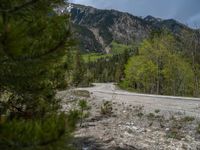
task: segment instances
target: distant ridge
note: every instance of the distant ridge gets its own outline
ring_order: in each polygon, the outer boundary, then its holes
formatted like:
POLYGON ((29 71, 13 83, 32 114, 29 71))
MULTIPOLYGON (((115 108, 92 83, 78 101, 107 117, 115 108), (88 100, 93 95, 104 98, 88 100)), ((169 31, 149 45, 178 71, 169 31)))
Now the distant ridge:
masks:
POLYGON ((190 32, 195 31, 187 26, 173 19, 164 20, 160 18, 156 18, 150 15, 144 18, 138 17, 131 14, 111 9, 112 10, 105 10, 97 9, 93 7, 76 4, 72 4, 71 15, 73 30, 75 33, 76 38, 80 41, 80 49, 85 52, 107 52, 110 50, 110 46, 113 41, 124 44, 138 43, 149 36, 152 31, 155 30, 166 29, 172 32, 176 36, 182 36, 184 31, 190 32))

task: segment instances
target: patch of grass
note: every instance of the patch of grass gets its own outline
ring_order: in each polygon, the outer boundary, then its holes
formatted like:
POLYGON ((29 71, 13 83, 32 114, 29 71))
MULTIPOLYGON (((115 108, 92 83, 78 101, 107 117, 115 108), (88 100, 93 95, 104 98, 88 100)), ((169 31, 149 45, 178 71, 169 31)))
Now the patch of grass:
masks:
POLYGON ((177 139, 178 140, 182 140, 180 139, 184 138, 184 136, 182 132, 181 133, 181 129, 182 129, 184 124, 183 123, 181 120, 173 120, 172 125, 167 133, 167 137, 170 138, 177 139))
POLYGON ((147 117, 150 121, 151 120, 155 119, 155 114, 153 113, 149 113, 148 115, 147 113, 147 117))
POLYGON ((112 114, 113 106, 112 108, 112 103, 109 101, 104 101, 101 107, 101 114, 104 115, 111 115, 112 114))
POLYGON ((129 50, 133 47, 130 45, 120 44, 114 41, 111 43, 111 53, 114 54, 120 54, 124 52, 125 50, 129 50))
POLYGON ((180 131, 180 130, 175 127, 173 128, 171 128, 167 134, 167 137, 170 138, 177 139, 178 140, 182 140, 180 139, 184 138, 184 136, 180 131))
POLYGON ((74 95, 80 97, 90 98, 90 92, 85 90, 77 90, 73 92, 74 95))
POLYGON ((195 118, 190 116, 186 116, 180 120, 182 121, 180 122, 191 122, 195 120, 195 118))
POLYGON ((155 113, 159 113, 160 111, 161 110, 157 109, 156 108, 155 113))
POLYGON ((133 106, 135 112, 142 112, 144 108, 144 106, 133 106))
POLYGON ((141 112, 140 112, 136 115, 140 118, 141 118, 145 115, 141 112))
POLYGON ((89 117, 89 111, 88 111, 90 108, 87 101, 85 100, 79 100, 79 103, 78 103, 80 110, 80 115, 81 119, 80 122, 80 126, 81 128, 84 120, 84 119, 89 117))

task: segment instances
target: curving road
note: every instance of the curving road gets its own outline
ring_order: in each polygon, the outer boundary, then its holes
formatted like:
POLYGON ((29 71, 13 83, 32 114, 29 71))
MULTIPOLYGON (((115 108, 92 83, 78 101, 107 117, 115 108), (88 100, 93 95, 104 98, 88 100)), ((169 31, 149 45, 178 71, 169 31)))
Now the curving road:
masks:
POLYGON ((150 112, 154 111, 157 109, 161 110, 164 114, 166 113, 170 114, 172 112, 193 116, 200 118, 200 98, 181 97, 167 96, 152 95, 146 94, 141 94, 129 92, 122 90, 118 89, 113 83, 97 83, 93 84, 95 85, 94 87, 84 88, 80 88, 77 90, 86 90, 90 92, 92 96, 95 100, 100 102, 103 100, 107 100, 119 103, 122 103, 126 105, 139 105, 144 106, 145 110, 145 111, 150 112))

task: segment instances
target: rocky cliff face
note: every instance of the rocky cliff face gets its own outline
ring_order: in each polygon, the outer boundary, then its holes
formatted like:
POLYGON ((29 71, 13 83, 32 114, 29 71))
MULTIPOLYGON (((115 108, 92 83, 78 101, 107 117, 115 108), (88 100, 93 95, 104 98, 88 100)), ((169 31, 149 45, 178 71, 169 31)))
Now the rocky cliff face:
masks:
POLYGON ((102 10, 91 7, 80 5, 76 5, 74 4, 71 10, 71 14, 73 29, 76 34, 77 39, 79 39, 80 43, 80 47, 83 51, 88 52, 109 52, 111 42, 114 41, 125 44, 129 44, 135 42, 137 43, 142 41, 143 39, 148 37, 152 30, 160 29, 165 28, 171 32, 176 35, 181 35, 183 30, 193 30, 173 19, 165 20, 148 16, 144 19, 139 17, 134 16, 128 13, 125 13, 114 10, 102 10))

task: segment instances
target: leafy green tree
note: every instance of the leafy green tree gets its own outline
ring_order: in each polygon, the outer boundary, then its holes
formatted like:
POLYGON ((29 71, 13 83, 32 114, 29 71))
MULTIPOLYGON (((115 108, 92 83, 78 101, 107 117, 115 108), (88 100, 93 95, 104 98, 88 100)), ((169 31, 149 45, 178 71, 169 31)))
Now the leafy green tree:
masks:
POLYGON ((139 55, 133 57, 129 60, 127 65, 125 71, 126 76, 125 85, 134 89, 141 92, 158 94, 179 95, 185 95, 190 96, 194 94, 192 94, 193 88, 193 83, 194 73, 191 64, 186 61, 186 59, 181 56, 178 48, 177 43, 173 36, 169 34, 163 33, 157 34, 154 37, 144 41, 141 45, 139 49, 139 55))
POLYGON ((194 92, 193 90, 195 96, 200 96, 200 63, 200 58, 199 60, 200 54, 200 30, 195 30, 192 32, 183 31, 183 33, 181 33, 185 36, 182 36, 182 38, 183 42, 181 44, 183 53, 188 57, 190 62, 191 62, 192 68, 194 72, 194 88, 194 92))
POLYGON ((163 83, 164 85, 163 89, 163 93, 171 95, 193 95, 194 87, 194 73, 192 69, 192 66, 184 59, 177 55, 172 55, 168 58, 168 62, 164 64, 164 68, 163 68, 162 72, 164 79, 163 83))
POLYGON ((149 39, 144 41, 139 49, 139 54, 142 55, 143 55, 148 58, 147 59, 151 60, 156 64, 157 68, 156 86, 156 93, 158 94, 162 94, 162 90, 161 92, 162 87, 161 83, 162 81, 162 77, 161 72, 163 68, 163 65, 168 58, 171 52, 172 53, 176 52, 176 42, 173 36, 165 31, 162 32, 164 33, 159 33, 155 34, 154 38, 149 39))
POLYGON ((155 83, 157 75, 157 68, 155 64, 151 60, 147 60, 144 56, 137 56, 133 57, 129 60, 127 65, 126 66, 125 75, 126 73, 126 79, 128 84, 127 86, 131 87, 139 91, 141 91, 147 93, 152 93, 155 91, 156 83, 155 83))

